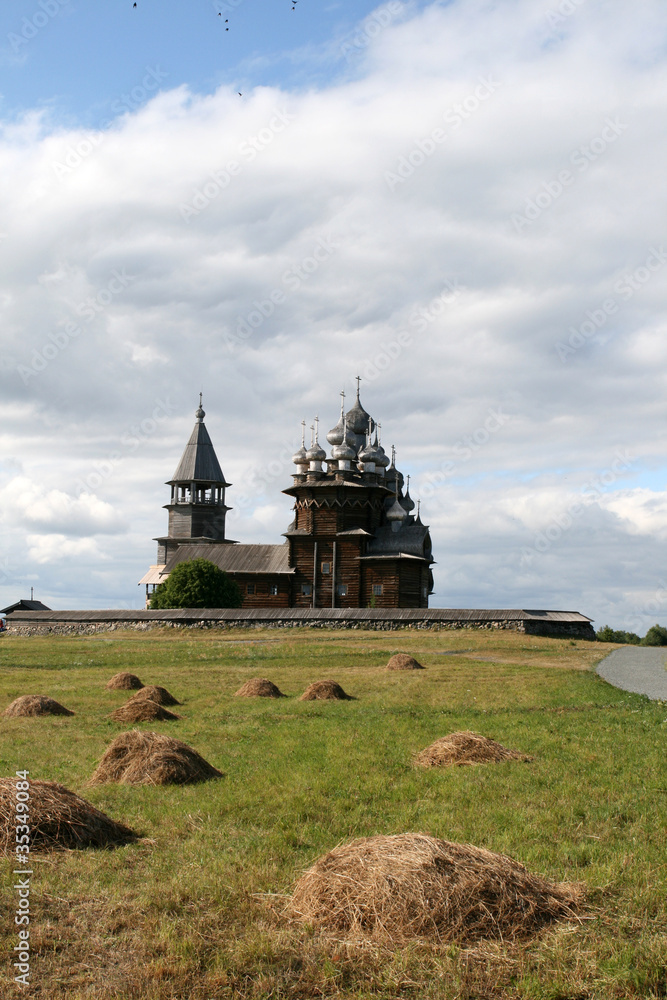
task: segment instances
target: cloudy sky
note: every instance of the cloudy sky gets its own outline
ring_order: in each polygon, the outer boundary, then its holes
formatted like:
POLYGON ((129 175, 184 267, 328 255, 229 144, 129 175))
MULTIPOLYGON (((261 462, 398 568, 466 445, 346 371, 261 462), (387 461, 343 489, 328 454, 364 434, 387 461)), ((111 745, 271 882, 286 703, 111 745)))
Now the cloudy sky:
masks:
POLYGON ((667 382, 666 27, 664 0, 460 0, 438 3, 260 0, 104 0, 11 0, 0 11, 0 607, 30 592, 54 608, 141 607, 138 580, 155 558, 154 537, 166 530, 166 486, 193 425, 198 393, 203 390, 206 421, 231 488, 228 536, 244 541, 278 542, 292 516, 286 496, 301 419, 319 414, 325 430, 336 422, 340 388, 351 394, 359 372, 364 406, 379 420, 433 532, 437 607, 567 608, 639 632, 667 617, 667 382))

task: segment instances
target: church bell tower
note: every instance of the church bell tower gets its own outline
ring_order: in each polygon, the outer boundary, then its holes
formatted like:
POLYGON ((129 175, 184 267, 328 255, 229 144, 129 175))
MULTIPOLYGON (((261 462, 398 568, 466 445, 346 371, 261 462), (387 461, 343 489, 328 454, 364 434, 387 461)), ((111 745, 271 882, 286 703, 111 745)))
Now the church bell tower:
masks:
POLYGON ((157 539, 158 545, 157 563, 164 565, 180 545, 194 543, 233 544, 232 540, 225 539, 225 521, 227 511, 232 509, 225 504, 225 491, 231 484, 226 481, 204 422, 205 412, 202 407, 202 394, 200 394, 200 404, 196 412, 196 423, 173 477, 167 483, 171 488, 171 500, 164 508, 169 512, 168 535, 157 539))

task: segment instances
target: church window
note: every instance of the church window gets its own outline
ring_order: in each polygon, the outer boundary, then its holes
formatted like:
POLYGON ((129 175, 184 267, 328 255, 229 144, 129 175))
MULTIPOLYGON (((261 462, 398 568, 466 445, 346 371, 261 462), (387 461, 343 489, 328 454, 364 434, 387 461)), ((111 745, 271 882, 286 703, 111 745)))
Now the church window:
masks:
POLYGON ((254 595, 256 592, 256 587, 255 583, 248 583, 247 586, 247 594, 250 595, 254 595))
POLYGON ((269 587, 269 595, 273 596, 277 596, 278 594, 278 585, 276 584, 270 584, 269 587))
POLYGON ((348 589, 346 584, 339 584, 336 589, 337 596, 343 597, 347 596, 348 589))
POLYGON ((331 570, 331 566, 330 562, 322 562, 321 566, 321 570, 322 574, 326 575, 330 574, 331 570))
POLYGON ((301 584, 301 594, 305 596, 311 596, 312 592, 312 586, 309 584, 301 584))
POLYGON ((373 596, 381 596, 383 592, 383 584, 373 584, 372 588, 372 592, 373 596))

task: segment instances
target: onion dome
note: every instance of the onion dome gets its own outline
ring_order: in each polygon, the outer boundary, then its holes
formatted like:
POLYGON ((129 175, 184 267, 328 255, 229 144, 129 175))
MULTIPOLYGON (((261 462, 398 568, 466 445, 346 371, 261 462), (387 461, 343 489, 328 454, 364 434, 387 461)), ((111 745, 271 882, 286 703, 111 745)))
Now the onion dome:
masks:
POLYGON ((375 452, 371 444, 369 439, 367 439, 366 443, 359 452, 357 457, 359 462, 364 464, 375 463, 375 452))
POLYGON ((421 526, 424 524, 421 520, 420 515, 420 501, 418 498, 417 505, 417 514, 415 520, 415 524, 421 526))
POLYGON ((305 420, 301 422, 302 426, 302 437, 301 448, 293 455, 292 460, 295 465, 307 465, 308 463, 307 452, 305 446, 305 420))
POLYGON ((200 391, 200 397, 199 406, 195 413, 196 418, 199 423, 203 422, 205 416, 205 412, 202 406, 202 397, 203 395, 200 391))
POLYGON ((387 521, 394 523, 404 522, 408 516, 406 511, 397 499, 395 499, 393 504, 386 512, 385 516, 387 521))
POLYGON ((375 437, 375 443, 371 444, 371 437, 370 424, 369 427, 365 444, 358 454, 358 462, 365 464, 370 464, 376 466, 380 457, 377 442, 377 431, 375 437))
POLYGON ((400 501, 401 505, 408 514, 415 508, 415 504, 410 496, 409 489, 410 475, 407 478, 407 488, 405 494, 400 501))
POLYGON ((397 496, 402 491, 404 479, 403 474, 397 470, 395 463, 395 448, 392 444, 392 452, 391 463, 386 470, 385 475, 389 487, 393 489, 397 496))
POLYGON ((357 383, 356 400, 351 409, 347 412, 346 417, 348 429, 357 437, 357 446, 362 447, 364 443, 366 433, 370 422, 371 428, 375 425, 371 417, 364 409, 360 402, 359 393, 359 377, 357 383))
POLYGON ((340 442, 334 445, 332 449, 332 458, 341 462, 351 462, 355 460, 357 454, 355 449, 350 442, 347 427, 346 416, 342 416, 343 423, 342 434, 340 442))
MULTIPOLYGON (((390 464, 390 459, 386 454, 382 446, 378 441, 378 434, 376 429, 374 444, 374 449, 375 447, 378 456, 375 461, 376 467, 379 468, 386 469, 390 464)), ((381 425, 378 425, 381 429, 381 425)))
POLYGON ((340 418, 336 426, 329 431, 326 436, 329 443, 333 446, 342 444, 345 436, 344 423, 345 419, 344 414, 344 399, 345 395, 344 391, 341 391, 341 411, 340 418))
POLYGON ((311 426, 311 446, 306 453, 307 462, 321 462, 326 460, 326 454, 319 443, 317 427, 319 418, 315 418, 315 424, 311 426))

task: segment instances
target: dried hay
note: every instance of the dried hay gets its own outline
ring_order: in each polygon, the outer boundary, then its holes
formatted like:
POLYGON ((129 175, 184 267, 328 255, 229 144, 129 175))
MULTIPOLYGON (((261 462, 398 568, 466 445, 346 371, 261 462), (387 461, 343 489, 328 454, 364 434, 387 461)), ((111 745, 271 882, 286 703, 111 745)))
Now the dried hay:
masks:
POLYGON ((112 712, 110 717, 115 721, 120 722, 166 721, 177 720, 181 717, 176 715, 155 702, 150 700, 134 702, 132 700, 112 712))
POLYGON ((142 687, 131 699, 129 703, 134 703, 146 700, 151 700, 162 706, 173 706, 182 704, 170 694, 164 687, 150 685, 142 687))
MULTIPOLYGON (((30 827, 30 850, 63 848, 72 849, 88 847, 110 847, 124 844, 136 840, 138 835, 124 825, 116 822, 64 786, 52 781, 30 780, 27 823, 30 827)), ((1 778, 0 783, 0 852, 12 853, 16 846, 16 778, 1 778)))
POLYGON ((290 916, 333 932, 383 939, 396 943, 419 936, 444 941, 478 940, 484 938, 519 939, 528 937, 553 920, 573 918, 584 896, 581 886, 567 883, 552 883, 528 871, 523 865, 506 856, 472 846, 440 840, 424 834, 407 834, 361 838, 339 846, 321 858, 300 877, 286 911, 290 916))
POLYGON ((386 666, 386 670, 420 670, 424 668, 418 661, 408 654, 402 653, 397 653, 390 658, 386 666))
POLYGON ((142 689, 144 686, 138 676, 129 672, 120 672, 113 676, 106 685, 106 688, 110 690, 135 690, 142 689))
POLYGON ((71 716, 75 714, 50 697, 37 695, 25 695, 17 698, 6 708, 3 714, 6 717, 31 717, 49 715, 71 716))
POLYGON ((285 696, 276 685, 267 679, 261 678, 255 678, 244 683, 240 689, 235 692, 235 696, 244 697, 259 697, 280 698, 285 696))
POLYGON ((221 772, 212 766, 193 749, 183 742, 158 733, 133 730, 121 734, 109 745, 91 779, 90 784, 110 782, 129 784, 149 784, 156 785, 197 783, 222 776, 221 772))
POLYGON ((353 700, 351 696, 345 693, 341 686, 332 680, 322 680, 310 684, 304 693, 300 696, 299 701, 328 700, 353 700))
POLYGON ((416 766, 429 767, 460 765, 471 765, 483 763, 501 762, 506 760, 531 761, 532 757, 521 752, 509 749, 491 739, 470 731, 452 733, 439 739, 415 755, 413 761, 416 766))

